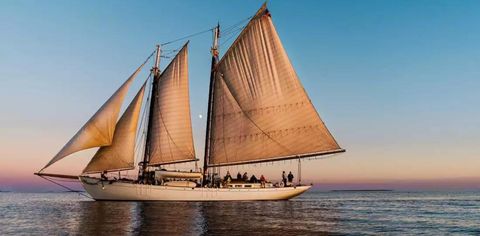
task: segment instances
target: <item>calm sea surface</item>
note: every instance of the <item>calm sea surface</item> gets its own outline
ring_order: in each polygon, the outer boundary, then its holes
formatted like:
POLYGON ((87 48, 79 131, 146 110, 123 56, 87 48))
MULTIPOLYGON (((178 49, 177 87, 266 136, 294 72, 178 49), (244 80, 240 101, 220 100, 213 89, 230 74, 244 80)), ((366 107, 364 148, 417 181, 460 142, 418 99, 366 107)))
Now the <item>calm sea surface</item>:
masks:
POLYGON ((20 234, 25 235, 320 235, 324 234, 343 235, 416 235, 420 234, 433 235, 480 235, 480 192, 464 192, 460 193, 446 192, 331 192, 310 191, 303 195, 288 201, 256 202, 210 202, 206 203, 170 202, 95 202, 74 193, 47 193, 43 194, 25 193, 0 193, 0 235, 20 234))

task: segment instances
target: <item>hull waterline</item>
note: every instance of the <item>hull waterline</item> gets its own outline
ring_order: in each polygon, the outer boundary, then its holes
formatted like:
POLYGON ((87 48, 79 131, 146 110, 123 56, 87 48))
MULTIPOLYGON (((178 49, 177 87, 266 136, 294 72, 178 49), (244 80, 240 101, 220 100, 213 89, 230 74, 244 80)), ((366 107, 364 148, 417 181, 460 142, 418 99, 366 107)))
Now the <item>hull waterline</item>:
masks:
POLYGON ((245 188, 240 189, 226 188, 177 187, 167 186, 151 185, 137 184, 125 182, 120 182, 102 181, 96 178, 84 177, 79 177, 86 191, 96 200, 140 201, 243 201, 266 200, 286 200, 292 198, 301 194, 308 190, 311 186, 303 186, 276 188, 253 188, 249 189, 245 188))

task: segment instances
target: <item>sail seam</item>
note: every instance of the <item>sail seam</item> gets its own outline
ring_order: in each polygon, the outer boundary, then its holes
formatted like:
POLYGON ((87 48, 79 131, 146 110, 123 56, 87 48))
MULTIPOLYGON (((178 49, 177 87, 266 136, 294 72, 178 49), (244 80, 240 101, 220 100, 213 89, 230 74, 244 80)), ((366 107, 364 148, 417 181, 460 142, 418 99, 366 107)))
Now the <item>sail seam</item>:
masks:
POLYGON ((288 148, 272 137, 266 132, 255 123, 252 118, 245 113, 243 108, 235 96, 231 91, 231 90, 228 86, 228 84, 223 77, 223 74, 220 73, 220 76, 223 81, 225 84, 225 86, 228 91, 232 96, 232 97, 235 102, 239 107, 243 115, 256 127, 266 136, 273 141, 278 145, 283 148, 288 152, 291 153, 292 151, 288 148))
MULTIPOLYGON (((222 116, 222 137, 225 137, 225 116, 222 116)), ((223 149, 226 161, 228 162, 228 154, 226 148, 225 142, 222 142, 223 146, 223 149)), ((222 113, 224 113, 225 109, 225 95, 226 94, 222 93, 222 113)))
MULTIPOLYGON (((168 137, 177 149, 178 150, 183 154, 187 156, 190 155, 194 157, 193 151, 192 153, 191 150, 189 154, 187 152, 187 155, 176 143, 173 139, 173 138, 168 130, 163 118, 162 113, 163 112, 159 112, 160 119, 164 127, 168 137)), ((170 152, 171 156, 173 156, 172 152, 171 154, 170 152)), ((170 151, 171 153, 171 150, 170 151)))
MULTIPOLYGON (((209 167, 215 167, 230 166, 234 165, 253 164, 267 162, 271 162, 285 160, 303 158, 332 155, 335 154, 345 152, 345 149, 335 149, 337 150, 321 152, 310 153, 306 153, 297 155, 293 155, 285 156, 274 158, 266 158, 257 160, 243 161, 233 162, 229 163, 225 162, 226 163, 213 164, 209 164, 209 167)), ((323 159, 327 158, 328 157, 323 157, 323 159)))

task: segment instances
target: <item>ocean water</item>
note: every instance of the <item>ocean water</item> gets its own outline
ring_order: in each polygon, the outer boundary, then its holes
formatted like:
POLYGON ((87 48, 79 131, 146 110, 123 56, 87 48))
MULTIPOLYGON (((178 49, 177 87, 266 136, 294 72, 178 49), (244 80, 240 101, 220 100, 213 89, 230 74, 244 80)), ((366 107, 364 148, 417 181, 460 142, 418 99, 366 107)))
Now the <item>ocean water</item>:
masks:
POLYGON ((480 192, 322 192, 313 190, 289 201, 251 202, 122 202, 97 202, 73 193, 0 193, 0 235, 420 235, 480 235, 480 192))

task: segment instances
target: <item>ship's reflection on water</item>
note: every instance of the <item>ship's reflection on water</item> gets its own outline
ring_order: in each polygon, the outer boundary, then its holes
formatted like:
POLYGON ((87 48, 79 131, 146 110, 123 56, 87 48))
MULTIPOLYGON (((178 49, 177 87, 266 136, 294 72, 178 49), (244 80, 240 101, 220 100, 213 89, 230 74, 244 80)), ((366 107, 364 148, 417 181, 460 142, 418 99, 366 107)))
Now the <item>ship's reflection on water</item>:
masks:
POLYGON ((306 234, 319 234, 333 232, 338 218, 335 210, 323 206, 317 201, 296 201, 243 202, 114 202, 104 201, 96 202, 90 201, 81 203, 80 223, 75 233, 93 235, 103 234, 116 235, 215 235, 272 235, 289 233, 293 235, 306 234))

